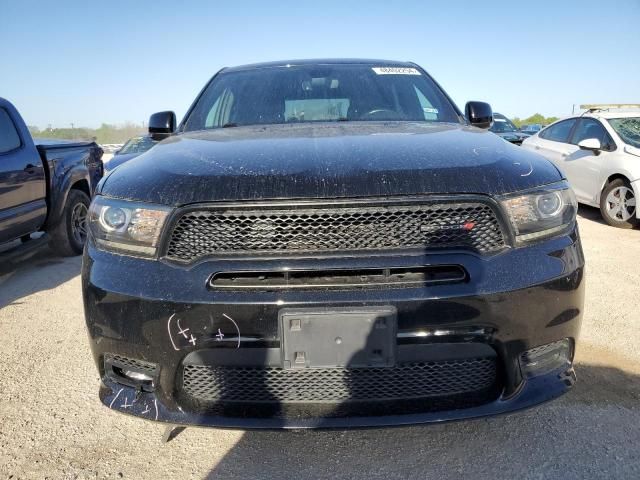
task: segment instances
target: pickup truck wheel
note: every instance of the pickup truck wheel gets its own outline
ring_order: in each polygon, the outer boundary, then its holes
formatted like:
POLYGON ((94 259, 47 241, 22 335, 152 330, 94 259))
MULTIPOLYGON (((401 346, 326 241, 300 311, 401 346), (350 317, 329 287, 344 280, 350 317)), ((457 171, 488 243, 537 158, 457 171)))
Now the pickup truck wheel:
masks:
POLYGON ((636 198, 630 184, 624 179, 618 178, 607 184, 601 194, 600 205, 601 214, 606 223, 615 227, 628 229, 632 228, 638 224, 636 216, 636 198))
POLYGON ((62 256, 72 256, 81 254, 87 237, 87 228, 88 210, 90 203, 89 197, 83 192, 79 190, 72 189, 69 193, 60 222, 50 233, 51 234, 50 247, 58 254, 62 256))

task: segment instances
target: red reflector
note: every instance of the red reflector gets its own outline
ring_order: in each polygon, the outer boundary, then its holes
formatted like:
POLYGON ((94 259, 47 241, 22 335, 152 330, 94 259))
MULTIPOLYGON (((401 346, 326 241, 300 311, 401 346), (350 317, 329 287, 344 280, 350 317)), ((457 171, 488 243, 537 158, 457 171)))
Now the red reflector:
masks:
POLYGON ((463 229, 469 231, 473 229, 475 225, 475 222, 465 222, 467 223, 463 224, 463 229))

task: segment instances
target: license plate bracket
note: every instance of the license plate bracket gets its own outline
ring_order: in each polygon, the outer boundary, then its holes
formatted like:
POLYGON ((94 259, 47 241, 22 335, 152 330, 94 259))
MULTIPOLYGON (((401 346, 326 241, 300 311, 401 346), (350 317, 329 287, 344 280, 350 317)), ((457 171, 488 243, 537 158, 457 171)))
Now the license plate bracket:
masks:
POLYGON ((395 365, 396 351, 397 314, 395 307, 349 307, 326 309, 282 309, 279 313, 282 364, 283 368, 329 368, 344 367, 355 368, 378 367, 390 367, 395 365))

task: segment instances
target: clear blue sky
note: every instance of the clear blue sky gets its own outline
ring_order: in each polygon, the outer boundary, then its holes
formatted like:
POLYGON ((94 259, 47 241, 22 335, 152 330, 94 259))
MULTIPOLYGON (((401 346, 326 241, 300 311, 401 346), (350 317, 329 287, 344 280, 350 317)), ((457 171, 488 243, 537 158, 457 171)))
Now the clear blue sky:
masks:
POLYGON ((491 1, 348 1, 187 1, 60 1, 0 0, 0 95, 14 102, 30 124, 41 126, 95 126, 103 123, 141 122, 157 110, 173 109, 180 119, 201 87, 221 67, 266 60, 333 57, 367 57, 415 61, 428 70, 462 108, 467 100, 484 100, 505 115, 525 117, 537 112, 547 115, 570 115, 572 104, 601 102, 640 103, 640 0, 592 1, 537 0, 491 1))

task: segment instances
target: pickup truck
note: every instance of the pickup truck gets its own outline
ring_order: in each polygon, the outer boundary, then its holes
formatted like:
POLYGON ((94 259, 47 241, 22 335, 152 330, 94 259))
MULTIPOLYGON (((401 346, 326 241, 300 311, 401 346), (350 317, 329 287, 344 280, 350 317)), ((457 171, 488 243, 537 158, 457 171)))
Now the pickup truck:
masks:
POLYGON ((115 411, 172 424, 246 428, 337 428, 436 422, 508 412, 535 405, 565 393, 574 384, 573 355, 582 317, 584 260, 576 222, 577 200, 560 171, 544 158, 505 141, 487 130, 492 124, 492 108, 484 102, 467 102, 464 115, 426 71, 414 63, 379 60, 327 59, 265 63, 222 69, 205 87, 178 126, 173 112, 154 113, 148 125, 153 139, 164 139, 138 158, 114 169, 101 181, 89 211, 89 236, 83 257, 82 280, 85 314, 92 351, 101 380, 100 401, 115 411))
POLYGON ((20 238, 24 243, 29 240, 32 233, 43 231, 47 233, 50 246, 58 254, 64 256, 77 255, 81 253, 87 236, 86 221, 91 196, 103 174, 102 151, 95 142, 34 141, 24 121, 14 106, 7 100, 0 98, 0 247, 20 238))

